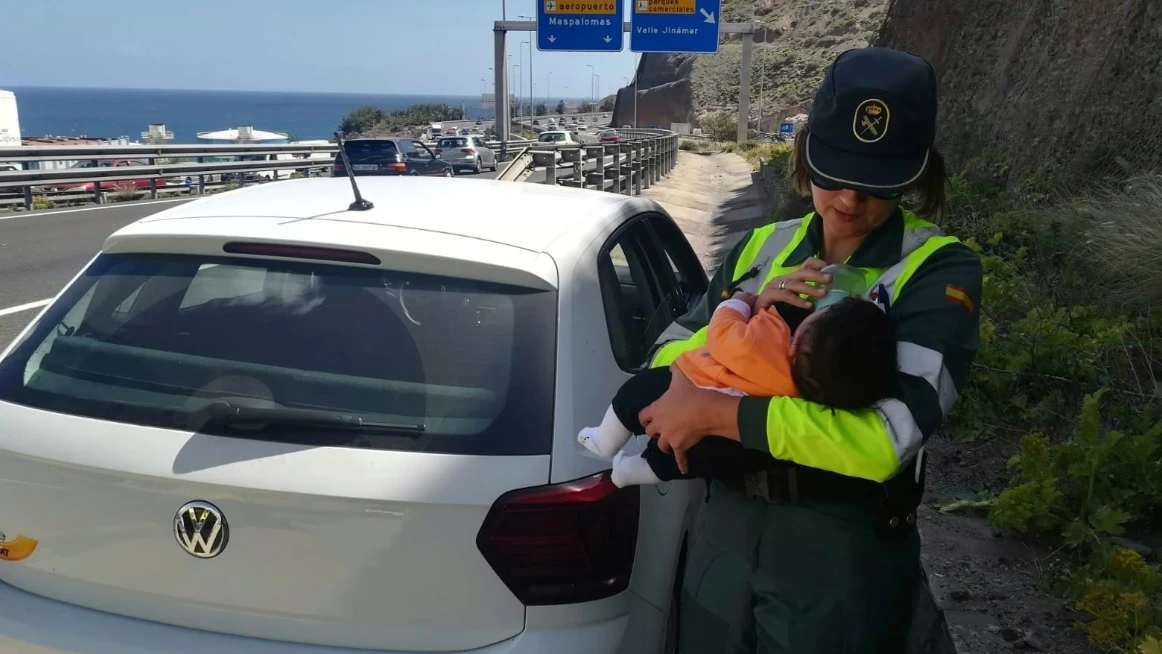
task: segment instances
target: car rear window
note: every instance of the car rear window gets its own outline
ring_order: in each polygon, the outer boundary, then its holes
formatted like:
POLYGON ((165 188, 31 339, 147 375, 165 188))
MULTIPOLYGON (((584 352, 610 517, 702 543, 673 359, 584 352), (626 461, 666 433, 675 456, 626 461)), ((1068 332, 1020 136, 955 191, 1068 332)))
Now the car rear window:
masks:
POLYGON ((466 147, 468 143, 466 138, 445 138, 438 141, 437 147, 442 148, 453 148, 466 147))
POLYGON ((384 141, 368 140, 366 141, 346 141, 345 146, 347 154, 350 159, 358 159, 363 160, 394 156, 399 153, 393 141, 384 141))
POLYGON ((456 278, 310 262, 248 258, 105 254, 98 257, 0 364, 0 399, 51 411, 120 422, 237 437, 322 445, 485 455, 547 454, 551 450, 556 311, 556 293, 456 278), (408 430, 373 430, 277 423, 229 424, 211 418, 211 410, 235 407, 326 412, 408 430))
POLYGON ((539 137, 539 142, 560 142, 566 140, 566 135, 563 133, 542 133, 539 137))

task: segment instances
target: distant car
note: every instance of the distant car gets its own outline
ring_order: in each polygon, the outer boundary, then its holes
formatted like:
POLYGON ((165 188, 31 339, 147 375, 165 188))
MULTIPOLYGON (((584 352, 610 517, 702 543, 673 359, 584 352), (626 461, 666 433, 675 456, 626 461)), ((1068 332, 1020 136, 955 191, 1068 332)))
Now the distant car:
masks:
POLYGON ((621 136, 617 130, 613 129, 604 129, 599 134, 599 141, 602 143, 617 143, 622 140, 621 136))
MULTIPOLYGON (((141 167, 147 165, 145 161, 133 159, 119 159, 117 160, 101 160, 95 161, 89 160, 79 161, 69 166, 68 169, 77 169, 79 173, 81 169, 104 168, 125 168, 125 174, 133 174, 132 168, 141 167)), ((167 180, 163 177, 145 177, 104 181, 99 182, 101 189, 112 191, 131 188, 136 189, 149 188, 152 179, 158 187, 166 186, 167 180)), ((45 186, 49 189, 61 191, 78 191, 93 192, 98 182, 91 181, 83 183, 67 183, 45 186)))
POLYGON ((538 119, 534 119, 532 122, 533 125, 540 125, 540 120, 538 119))
POLYGON ((540 143, 549 143, 561 145, 582 145, 573 133, 562 130, 553 130, 540 133, 537 140, 540 143))
MULTIPOLYGON (((562 130, 555 131, 547 131, 540 134, 537 139, 538 143, 542 143, 569 146, 583 146, 576 134, 574 133, 562 130)), ((581 151, 581 158, 583 161, 587 159, 584 148, 581 151)), ((560 158, 559 151, 556 158, 560 158)))
POLYGON ((577 125, 578 132, 579 131, 584 132, 588 131, 588 127, 586 124, 582 123, 577 125))
MULTIPOLYGON (((345 150, 350 161, 353 173, 357 176, 396 176, 400 175, 453 177, 455 171, 450 164, 442 160, 424 144, 417 140, 406 138, 364 138, 345 141, 345 150)), ((336 153, 332 173, 332 177, 345 177, 347 174, 341 154, 336 153)))
POLYGON ((482 125, 482 121, 480 120, 476 120, 475 123, 475 125, 479 126, 482 125))
POLYGON ((440 139, 436 144, 435 154, 447 163, 453 167, 454 172, 465 170, 471 170, 479 175, 485 167, 492 171, 497 171, 497 162, 495 154, 486 145, 484 139, 478 136, 448 137, 440 139))
POLYGON ((471 133, 469 128, 465 127, 466 128, 460 128, 458 131, 458 136, 467 136, 471 133))
POLYGON ((650 654, 675 651, 685 550, 706 491, 697 480, 616 488, 608 465, 576 443, 578 429, 600 420, 615 391, 647 358, 653 341, 708 288, 699 259, 665 208, 649 200, 540 184, 363 178, 358 186, 374 208, 351 212, 351 185, 344 179, 301 179, 193 200, 121 228, 0 357, 0 513, 4 547, 0 652, 7 654, 295 654, 416 652, 650 654))

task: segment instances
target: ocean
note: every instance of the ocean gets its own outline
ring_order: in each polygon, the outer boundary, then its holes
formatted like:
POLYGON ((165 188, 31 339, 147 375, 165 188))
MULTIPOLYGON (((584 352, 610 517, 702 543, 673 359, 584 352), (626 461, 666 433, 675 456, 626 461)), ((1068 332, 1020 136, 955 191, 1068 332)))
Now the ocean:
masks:
POLYGON ((150 123, 163 123, 174 135, 173 143, 196 143, 196 132, 234 128, 250 124, 256 129, 288 133, 297 140, 330 138, 344 116, 356 106, 371 105, 389 111, 420 103, 443 103, 453 106, 463 105, 469 118, 492 117, 492 110, 482 108, 480 96, 387 95, 314 93, 26 87, 3 87, 16 95, 22 137, 45 136, 129 137, 130 141, 139 140, 150 123))

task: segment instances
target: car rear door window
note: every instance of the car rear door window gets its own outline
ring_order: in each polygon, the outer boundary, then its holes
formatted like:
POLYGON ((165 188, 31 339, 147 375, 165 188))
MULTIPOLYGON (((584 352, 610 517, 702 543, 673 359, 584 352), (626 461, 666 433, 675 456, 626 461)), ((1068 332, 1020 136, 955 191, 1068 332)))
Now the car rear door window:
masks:
POLYGON ((556 320, 556 293, 465 279, 310 262, 221 257, 101 254, 0 364, 0 399, 47 410, 106 420, 227 436, 332 446, 492 455, 547 454, 551 449, 556 320), (262 423, 242 425, 217 421, 213 412, 225 406, 309 412, 390 428, 376 430, 313 424, 262 423))
POLYGON ((598 269, 603 305, 611 347, 616 361, 623 370, 634 371, 645 365, 648 352, 653 343, 669 323, 657 319, 661 299, 657 280, 653 278, 647 250, 651 245, 649 232, 644 221, 637 219, 625 226, 609 240, 599 254, 598 269))

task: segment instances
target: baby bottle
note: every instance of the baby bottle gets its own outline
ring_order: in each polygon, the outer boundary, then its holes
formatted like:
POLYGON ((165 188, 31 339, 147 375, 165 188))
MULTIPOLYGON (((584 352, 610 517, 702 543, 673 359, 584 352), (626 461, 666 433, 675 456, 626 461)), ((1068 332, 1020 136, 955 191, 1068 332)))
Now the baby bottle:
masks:
POLYGON ((832 264, 823 268, 821 272, 831 274, 832 278, 831 283, 825 286, 828 294, 815 300, 815 308, 818 310, 835 303, 847 297, 862 297, 867 291, 867 284, 863 273, 860 269, 844 264, 832 264))

